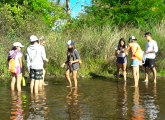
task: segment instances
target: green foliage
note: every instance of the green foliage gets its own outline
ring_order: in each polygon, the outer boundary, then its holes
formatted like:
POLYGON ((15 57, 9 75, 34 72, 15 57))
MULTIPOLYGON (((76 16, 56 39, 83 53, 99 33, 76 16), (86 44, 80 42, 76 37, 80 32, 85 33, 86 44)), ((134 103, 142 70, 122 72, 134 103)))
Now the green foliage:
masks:
POLYGON ((30 33, 28 34, 35 33, 38 31, 50 29, 53 27, 55 22, 60 19, 66 19, 67 17, 65 12, 62 8, 58 6, 53 2, 51 2, 47 0, 3 0, 2 4, 1 2, 0 5, 0 22, 1 20, 0 27, 0 31, 1 31, 5 34, 12 34, 19 35, 23 35, 26 33, 30 33))
POLYGON ((80 15, 80 16, 77 22, 83 26, 85 24, 89 26, 97 26, 95 25, 103 26, 107 24, 113 25, 126 26, 124 25, 135 26, 151 26, 162 22, 160 21, 164 20, 165 12, 165 6, 163 2, 164 1, 151 0, 147 1, 149 0, 119 0, 121 1, 113 0, 93 0, 91 6, 86 6, 85 9, 85 15, 80 15))

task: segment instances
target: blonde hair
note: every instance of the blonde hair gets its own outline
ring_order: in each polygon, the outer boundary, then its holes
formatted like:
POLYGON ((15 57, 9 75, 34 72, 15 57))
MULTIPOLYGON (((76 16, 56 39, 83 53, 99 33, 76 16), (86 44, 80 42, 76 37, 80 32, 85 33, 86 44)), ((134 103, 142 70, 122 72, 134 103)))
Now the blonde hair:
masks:
POLYGON ((44 36, 42 36, 39 38, 39 42, 45 41, 44 36))

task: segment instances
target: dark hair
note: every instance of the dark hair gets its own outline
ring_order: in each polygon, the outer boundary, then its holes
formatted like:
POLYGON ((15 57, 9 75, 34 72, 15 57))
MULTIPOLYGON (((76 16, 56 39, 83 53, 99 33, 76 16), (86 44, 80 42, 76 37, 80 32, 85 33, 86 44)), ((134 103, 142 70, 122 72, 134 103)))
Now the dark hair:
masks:
POLYGON ((13 45, 12 50, 16 50, 17 48, 18 47, 14 46, 13 45))
POLYGON ((72 48, 68 48, 67 55, 69 52, 72 56, 75 48, 74 44, 73 46, 72 44, 73 47, 72 48))
POLYGON ((121 38, 118 43, 118 49, 119 51, 120 47, 126 48, 125 47, 127 46, 125 46, 125 39, 123 38, 121 38), (124 43, 124 45, 122 47, 121 45, 121 41, 123 41, 124 43))
POLYGON ((32 45, 36 42, 39 43, 39 40, 37 40, 29 43, 32 45))
POLYGON ((143 35, 147 36, 146 35, 152 36, 153 35, 149 32, 147 32, 143 35))

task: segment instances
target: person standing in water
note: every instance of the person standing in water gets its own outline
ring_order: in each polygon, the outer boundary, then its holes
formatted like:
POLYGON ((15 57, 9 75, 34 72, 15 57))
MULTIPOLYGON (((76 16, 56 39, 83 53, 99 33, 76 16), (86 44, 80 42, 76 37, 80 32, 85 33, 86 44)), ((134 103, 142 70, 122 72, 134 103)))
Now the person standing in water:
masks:
POLYGON ((124 81, 125 83, 126 81, 126 72, 127 58, 126 58, 128 54, 126 53, 124 53, 124 51, 127 47, 125 43, 124 37, 123 39, 122 37, 119 41, 118 45, 115 49, 115 54, 117 58, 116 60, 117 68, 117 82, 119 79, 119 71, 121 67, 123 71, 124 81))
POLYGON ((68 49, 67 54, 67 61, 60 66, 63 67, 66 65, 67 65, 66 74, 65 73, 66 77, 67 81, 68 79, 69 85, 68 87, 72 87, 72 83, 70 77, 70 72, 72 73, 72 77, 74 80, 75 86, 73 87, 77 87, 77 74, 79 67, 79 65, 80 57, 78 52, 76 48, 75 50, 74 42, 71 40, 69 40, 66 45, 67 45, 68 49))
POLYGON ((27 64, 28 70, 30 74, 31 81, 30 86, 31 93, 38 93, 38 89, 42 87, 43 71, 43 60, 47 61, 48 63, 48 59, 46 57, 45 51, 44 47, 38 44, 38 38, 36 36, 32 35, 31 37, 30 35, 30 40, 31 44, 27 49, 27 64))
POLYGON ((15 42, 13 45, 12 49, 10 52, 9 50, 8 61, 13 58, 15 62, 15 69, 14 73, 12 73, 11 88, 12 91, 14 91, 15 87, 15 82, 17 85, 16 84, 18 92, 21 92, 21 87, 22 73, 23 64, 22 59, 23 55, 21 51, 21 48, 24 47, 20 42, 15 42))
POLYGON ((128 47, 124 50, 125 54, 129 49, 130 51, 131 56, 132 64, 131 62, 133 76, 134 80, 134 86, 137 87, 139 82, 139 66, 141 63, 140 59, 139 61, 138 58, 134 55, 138 48, 140 48, 139 44, 137 43, 137 39, 133 36, 132 35, 129 39, 129 43, 128 47))
POLYGON ((154 83, 156 83, 156 73, 155 62, 156 52, 158 52, 158 46, 156 41, 152 39, 151 34, 152 33, 149 32, 145 33, 145 37, 147 41, 146 44, 146 50, 144 52, 146 58, 145 62, 143 66, 145 67, 145 78, 144 82, 147 82, 148 80, 148 74, 149 68, 152 70, 154 78, 154 83))
MULTIPOLYGON (((43 35, 40 39, 39 37, 39 44, 43 46, 46 44, 46 39, 44 39, 43 35)), ((45 78, 46 70, 43 68, 43 85, 48 85, 48 84, 44 82, 45 80, 45 78)))

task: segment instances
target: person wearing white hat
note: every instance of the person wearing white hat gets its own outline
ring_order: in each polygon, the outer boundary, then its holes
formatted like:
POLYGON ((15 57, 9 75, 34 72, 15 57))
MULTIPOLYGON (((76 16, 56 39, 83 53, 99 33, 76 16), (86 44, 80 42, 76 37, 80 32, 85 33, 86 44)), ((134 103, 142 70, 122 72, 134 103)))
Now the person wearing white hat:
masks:
POLYGON ((137 39, 133 36, 132 35, 129 39, 129 43, 128 47, 123 51, 126 52, 129 50, 130 50, 131 58, 132 64, 131 62, 133 76, 134 80, 134 86, 137 87, 139 82, 139 66, 141 63, 141 62, 135 55, 135 53, 139 47, 141 49, 138 43, 137 44, 137 39))
POLYGON ((20 93, 21 92, 21 88, 22 72, 23 64, 22 59, 23 55, 21 51, 21 48, 24 47, 20 42, 15 42, 13 45, 12 49, 10 52, 9 50, 8 61, 13 58, 14 59, 15 69, 13 73, 12 71, 12 78, 11 85, 11 89, 13 92, 15 88, 15 84, 17 84, 16 87, 17 85, 17 89, 20 93))
POLYGON ((69 84, 68 88, 69 87, 72 87, 72 83, 70 77, 70 71, 72 74, 72 76, 74 80, 75 86, 73 87, 77 87, 77 72, 79 68, 80 55, 79 54, 77 50, 76 48, 75 50, 74 42, 71 40, 69 40, 66 45, 67 45, 68 49, 67 54, 67 61, 60 66, 63 67, 66 65, 67 65, 66 72, 66 79, 68 80, 69 84))
POLYGON ((39 86, 40 87, 42 87, 43 71, 43 60, 47 61, 48 63, 48 59, 46 57, 45 51, 44 47, 38 44, 38 39, 35 35, 31 35, 33 36, 30 36, 30 40, 31 44, 27 49, 27 64, 28 70, 30 74, 31 81, 30 86, 31 93, 38 93, 39 86))

